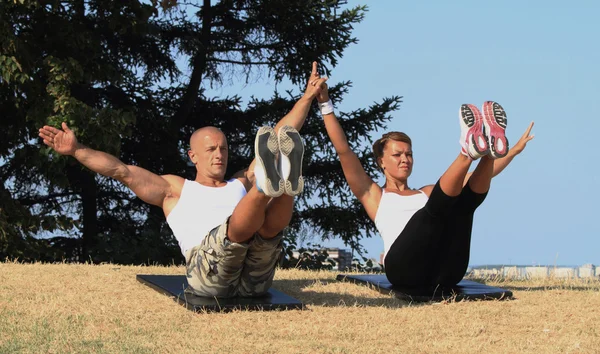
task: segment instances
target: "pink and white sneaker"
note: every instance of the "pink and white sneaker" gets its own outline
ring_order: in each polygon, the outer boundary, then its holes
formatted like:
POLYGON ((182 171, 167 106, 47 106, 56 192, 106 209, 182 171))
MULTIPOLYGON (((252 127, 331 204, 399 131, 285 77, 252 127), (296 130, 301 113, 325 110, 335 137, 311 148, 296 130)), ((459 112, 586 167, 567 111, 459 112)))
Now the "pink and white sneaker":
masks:
POLYGON ((484 133, 483 126, 483 116, 477 107, 471 104, 463 104, 460 109, 459 114, 461 130, 460 144, 462 148, 461 153, 475 160, 489 153, 489 149, 488 140, 484 133))
POLYGON ((494 158, 500 158, 506 156, 509 150, 509 146, 508 141, 505 135, 505 131, 507 124, 507 118, 506 113, 500 104, 492 101, 487 101, 483 104, 484 124, 485 133, 487 137, 490 150, 490 156, 494 158))

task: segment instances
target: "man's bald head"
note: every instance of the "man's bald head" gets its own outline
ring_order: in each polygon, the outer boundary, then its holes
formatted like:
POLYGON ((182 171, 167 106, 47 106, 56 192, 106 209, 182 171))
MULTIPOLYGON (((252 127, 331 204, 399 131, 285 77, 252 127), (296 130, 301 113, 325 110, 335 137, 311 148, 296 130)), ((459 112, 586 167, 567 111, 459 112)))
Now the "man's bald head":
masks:
POLYGON ((208 126, 199 129, 194 132, 190 139, 190 148, 188 155, 195 166, 197 171, 197 177, 203 180, 222 181, 226 171, 228 156, 228 146, 226 138, 221 130, 212 126, 208 126))
POLYGON ((219 128, 212 126, 208 126, 197 129, 190 138, 190 147, 193 151, 200 147, 201 141, 208 137, 213 138, 221 137, 225 138, 224 134, 219 128))

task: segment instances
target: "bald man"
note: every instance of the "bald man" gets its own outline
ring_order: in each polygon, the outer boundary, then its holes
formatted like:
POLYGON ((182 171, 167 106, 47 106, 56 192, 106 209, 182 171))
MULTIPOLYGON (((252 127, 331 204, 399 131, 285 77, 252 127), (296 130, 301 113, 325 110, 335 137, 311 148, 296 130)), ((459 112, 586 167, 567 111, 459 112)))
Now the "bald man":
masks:
POLYGON ((92 171, 119 180, 145 202, 161 207, 185 257, 188 286, 187 291, 197 295, 214 297, 258 296, 267 292, 272 283, 277 261, 281 252, 282 231, 289 223, 292 216, 294 196, 302 192, 304 182, 301 175, 304 146, 298 132, 305 120, 312 101, 319 92, 326 78, 320 78, 314 62, 313 69, 305 93, 288 114, 279 121, 275 128, 263 127, 258 131, 255 140, 255 158, 248 168, 239 172, 231 179, 224 180, 228 158, 228 144, 224 133, 216 127, 204 127, 195 131, 190 139, 189 157, 196 168, 196 178, 192 181, 173 175, 157 175, 142 168, 125 164, 115 157, 80 144, 65 122, 61 129, 45 126, 38 133, 45 143, 60 154, 72 156, 92 171))

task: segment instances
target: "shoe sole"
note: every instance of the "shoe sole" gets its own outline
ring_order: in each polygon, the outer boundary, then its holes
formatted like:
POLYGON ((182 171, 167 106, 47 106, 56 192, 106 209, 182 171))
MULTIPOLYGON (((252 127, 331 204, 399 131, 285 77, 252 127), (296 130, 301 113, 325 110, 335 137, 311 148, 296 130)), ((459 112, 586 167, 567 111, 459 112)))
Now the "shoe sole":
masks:
POLYGON ((272 197, 277 197, 283 194, 284 190, 284 183, 277 170, 276 158, 279 150, 278 140, 273 129, 269 127, 261 127, 257 133, 255 141, 255 150, 256 164, 255 169, 258 168, 263 169, 265 178, 264 185, 258 185, 265 195, 272 197))
POLYGON ((494 158, 500 158, 506 156, 509 150, 508 140, 505 135, 505 131, 507 124, 507 118, 506 113, 501 105, 492 101, 488 101, 483 104, 484 124, 485 132, 488 138, 488 142, 490 149, 490 155, 494 158))
POLYGON ((296 129, 289 126, 285 126, 280 129, 278 136, 279 142, 279 147, 282 159, 288 159, 290 171, 288 176, 283 175, 285 189, 285 193, 291 196, 295 196, 303 192, 304 182, 302 175, 302 166, 304 149, 304 145, 300 136, 296 129))
POLYGON ((488 140, 483 131, 483 116, 477 107, 471 104, 462 104, 459 113, 461 119, 461 123, 468 128, 466 136, 467 142, 466 146, 468 150, 468 154, 472 157, 477 158, 482 156, 488 154, 489 150, 488 140))

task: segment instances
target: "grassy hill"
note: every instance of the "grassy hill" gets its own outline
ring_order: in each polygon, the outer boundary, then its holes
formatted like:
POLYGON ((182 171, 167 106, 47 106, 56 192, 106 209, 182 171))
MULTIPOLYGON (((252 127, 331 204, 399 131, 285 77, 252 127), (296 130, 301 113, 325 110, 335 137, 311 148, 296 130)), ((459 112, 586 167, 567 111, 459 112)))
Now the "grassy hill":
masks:
POLYGON ((0 353, 367 353, 414 352, 441 353, 528 353, 596 352, 600 346, 600 284, 597 280, 549 279, 521 281, 489 278, 486 283, 511 289, 517 299, 508 301, 452 302, 433 304, 409 304, 365 287, 335 281, 336 273, 283 270, 277 272, 274 287, 302 300, 308 306, 306 311, 209 313, 197 314, 190 312, 170 299, 136 281, 135 274, 183 274, 183 267, 141 267, 112 265, 22 264, 9 262, 0 264, 0 353))

